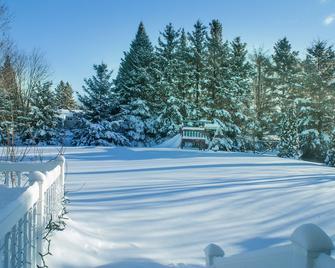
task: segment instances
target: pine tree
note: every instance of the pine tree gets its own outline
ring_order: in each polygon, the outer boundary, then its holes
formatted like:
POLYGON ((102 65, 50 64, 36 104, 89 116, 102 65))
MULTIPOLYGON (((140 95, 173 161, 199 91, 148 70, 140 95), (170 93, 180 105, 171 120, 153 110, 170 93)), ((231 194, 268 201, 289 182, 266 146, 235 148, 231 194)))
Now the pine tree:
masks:
POLYGON ((85 119, 86 119, 93 123, 97 123, 104 120, 108 120, 114 115, 118 112, 118 99, 115 93, 112 78, 111 80, 112 71, 109 71, 107 65, 103 63, 93 66, 96 73, 92 78, 86 79, 84 80, 85 84, 83 87, 84 94, 79 94, 78 98, 81 103, 81 108, 83 111, 85 119))
POLYGON ((22 105, 22 97, 19 91, 19 90, 16 79, 16 73, 13 66, 10 56, 6 55, 4 63, 0 71, 0 84, 2 89, 5 90, 13 105, 12 109, 13 109, 14 116, 17 116, 19 110, 20 112, 22 105))
POLYGON ((71 86, 68 82, 60 81, 55 90, 56 98, 56 105, 58 109, 63 109, 72 110, 76 108, 76 103, 74 99, 73 92, 73 90, 71 86))
POLYGON ((13 106, 7 92, 4 89, 0 88, 0 144, 2 145, 6 143, 8 138, 8 133, 9 129, 13 127, 14 122, 13 121, 13 117, 12 108, 13 106))
POLYGON ((178 70, 177 48, 178 46, 179 31, 175 30, 171 23, 166 26, 164 31, 159 38, 157 50, 157 57, 159 65, 160 77, 159 81, 157 85, 162 106, 158 114, 156 126, 161 137, 168 137, 174 135, 179 132, 179 127, 183 120, 181 109, 181 104, 182 100, 179 98, 176 74, 178 70))
POLYGON ((297 120, 294 106, 290 108, 287 108, 287 110, 285 113, 286 119, 282 122, 280 136, 280 142, 278 146, 278 156, 280 157, 297 158, 299 155, 299 147, 297 125, 297 120))
POLYGON ((183 119, 190 119, 192 98, 191 93, 192 95, 192 66, 190 65, 191 59, 190 48, 189 48, 187 36, 184 29, 182 29, 179 40, 176 50, 176 58, 177 62, 176 66, 175 79, 176 80, 175 84, 176 88, 175 93, 177 98, 179 102, 179 108, 181 115, 183 119))
POLYGON ((325 163, 329 166, 335 167, 335 127, 331 134, 330 138, 329 147, 327 151, 327 154, 325 159, 325 163))
POLYGON ((274 54, 272 55, 273 61, 273 67, 275 75, 273 80, 274 84, 274 97, 279 104, 279 108, 281 111, 285 110, 288 106, 292 106, 294 99, 296 95, 300 89, 299 84, 301 76, 300 64, 297 51, 293 51, 290 43, 286 37, 277 42, 274 47, 274 54))
MULTIPOLYGON (((231 88, 230 92, 231 97, 230 101, 231 105, 231 113, 233 121, 237 128, 242 132, 241 135, 246 136, 250 135, 251 131, 250 128, 251 116, 251 112, 250 108, 251 104, 251 66, 247 59, 247 53, 246 44, 241 41, 240 37, 236 37, 231 43, 231 51, 230 70, 232 74, 231 77, 231 88)), ((237 140, 238 144, 237 145, 239 148, 244 142, 242 137, 242 140, 237 140)))
POLYGON ((252 87, 253 93, 253 105, 251 105, 254 115, 253 120, 254 122, 252 127, 253 135, 255 142, 258 140, 261 141, 265 138, 264 137, 270 134, 274 134, 274 128, 272 117, 274 106, 272 99, 272 79, 273 73, 271 61, 268 55, 261 49, 254 51, 252 56, 253 76, 253 83, 252 87))
POLYGON ((206 27, 198 20, 194 26, 194 29, 190 35, 189 33, 191 59, 190 63, 192 67, 192 77, 191 75, 192 83, 192 93, 191 91, 193 102, 192 100, 193 107, 190 116, 193 119, 200 120, 203 116, 203 110, 202 112, 203 105, 204 87, 206 72, 205 64, 207 51, 206 50, 206 27))
POLYGON ((111 77, 112 73, 108 68, 106 64, 102 63, 93 67, 96 73, 92 78, 86 79, 84 80, 85 84, 83 87, 84 94, 79 94, 78 97, 81 103, 81 108, 83 112, 83 116, 81 119, 81 124, 74 134, 73 144, 78 145, 128 145, 128 140, 122 133, 121 122, 118 117, 120 103, 118 96, 115 92, 114 84, 111 77))
POLYGON ((54 144, 57 133, 55 129, 57 125, 57 115, 55 103, 55 96, 51 88, 51 82, 42 83, 37 83, 34 88, 32 95, 30 111, 28 115, 29 121, 29 126, 27 126, 21 135, 23 139, 26 143, 41 144, 54 144))
POLYGON ((154 112, 158 110, 161 103, 159 99, 159 95, 156 90, 158 77, 157 64, 157 59, 153 47, 145 30, 143 23, 141 22, 134 40, 132 41, 129 52, 126 52, 121 62, 118 74, 115 81, 118 96, 120 97, 120 106, 121 108, 120 117, 123 121, 123 131, 133 145, 149 143, 155 136, 155 120, 153 120, 154 112))
POLYGON ((334 79, 335 67, 334 63, 335 59, 335 53, 332 47, 327 45, 327 42, 323 41, 315 41, 307 51, 307 55, 304 64, 304 77, 305 97, 303 103, 299 106, 299 110, 303 116, 299 116, 299 120, 298 124, 300 136, 300 143, 302 154, 302 158, 307 159, 311 159, 324 160, 326 151, 328 145, 329 137, 333 128, 335 98, 334 94, 335 90, 335 81, 334 79))
POLYGON ((7 141, 16 142, 20 139, 20 135, 29 125, 29 121, 27 117, 27 113, 23 106, 24 97, 22 93, 19 88, 15 69, 12 63, 12 58, 6 54, 3 66, 0 70, 0 85, 2 93, 1 94, 3 98, 2 103, 3 110, 0 116, 5 120, 1 123, 2 127, 3 139, 6 139, 7 141))
POLYGON ((221 23, 217 20, 213 20, 210 24, 210 34, 207 38, 207 43, 208 55, 206 63, 206 92, 205 105, 206 115, 208 119, 218 118, 219 119, 228 120, 230 116, 229 112, 225 109, 227 109, 228 86, 227 83, 230 79, 229 74, 229 49, 227 43, 223 43, 222 32, 222 27, 221 23))
POLYGON ((279 150, 279 156, 284 157, 295 157, 298 155, 297 132, 297 123, 293 120, 297 120, 296 113, 296 99, 301 90, 301 74, 300 65, 298 57, 298 52, 292 50, 291 45, 286 37, 277 42, 274 47, 273 62, 274 77, 273 80, 273 93, 272 97, 276 104, 275 112, 273 117, 273 121, 277 127, 277 131, 279 134, 280 139, 279 150))

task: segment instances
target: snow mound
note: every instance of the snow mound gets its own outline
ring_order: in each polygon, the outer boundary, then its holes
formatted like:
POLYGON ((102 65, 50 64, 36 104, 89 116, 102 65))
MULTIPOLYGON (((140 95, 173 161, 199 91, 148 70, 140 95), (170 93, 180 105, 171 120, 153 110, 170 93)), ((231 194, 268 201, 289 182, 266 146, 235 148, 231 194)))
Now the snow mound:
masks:
POLYGON ((182 135, 178 134, 173 137, 156 146, 156 148, 179 148, 181 141, 181 136, 182 135))

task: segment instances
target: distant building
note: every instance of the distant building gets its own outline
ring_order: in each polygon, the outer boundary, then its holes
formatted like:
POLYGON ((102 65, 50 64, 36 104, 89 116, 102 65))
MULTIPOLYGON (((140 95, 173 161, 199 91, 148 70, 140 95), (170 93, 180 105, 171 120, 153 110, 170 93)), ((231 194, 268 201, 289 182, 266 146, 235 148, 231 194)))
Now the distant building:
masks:
POLYGON ((66 129, 71 129, 76 127, 76 126, 79 122, 78 118, 79 117, 75 116, 81 112, 81 110, 73 110, 63 109, 59 109, 58 112, 58 118, 60 118, 62 126, 66 129))

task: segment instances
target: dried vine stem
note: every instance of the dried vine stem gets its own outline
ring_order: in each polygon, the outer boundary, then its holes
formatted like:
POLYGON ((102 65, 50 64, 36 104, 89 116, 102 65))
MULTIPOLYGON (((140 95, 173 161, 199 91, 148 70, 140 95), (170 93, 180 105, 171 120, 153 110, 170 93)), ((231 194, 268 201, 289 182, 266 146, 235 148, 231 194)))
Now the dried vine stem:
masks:
POLYGON ((55 221, 52 217, 51 217, 46 227, 46 232, 42 239, 47 243, 46 251, 45 253, 39 252, 40 258, 41 256, 42 265, 37 265, 37 268, 49 268, 46 261, 46 257, 50 255, 52 255, 51 250, 51 238, 52 234, 56 231, 64 231, 66 226, 66 221, 69 218, 65 216, 69 213, 68 212, 66 208, 66 204, 70 201, 68 199, 64 197, 62 201, 62 210, 60 214, 55 221))

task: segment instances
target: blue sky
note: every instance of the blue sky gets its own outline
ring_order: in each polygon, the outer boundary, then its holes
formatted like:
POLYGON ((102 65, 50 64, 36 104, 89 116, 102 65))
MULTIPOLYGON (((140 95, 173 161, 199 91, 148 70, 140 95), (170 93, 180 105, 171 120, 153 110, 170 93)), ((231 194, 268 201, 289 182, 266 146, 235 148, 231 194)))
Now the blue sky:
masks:
POLYGON ((261 46, 271 51, 273 45, 279 38, 287 36, 292 43, 294 49, 303 51, 313 40, 318 38, 327 40, 331 43, 335 43, 335 0, 197 0, 29 0, 4 0, 12 14, 11 35, 17 43, 19 48, 28 52, 34 48, 39 48, 45 55, 51 67, 54 84, 62 79, 71 83, 75 91, 80 90, 84 79, 92 74, 92 65, 103 61, 116 71, 124 51, 129 49, 129 45, 135 34, 139 21, 143 21, 153 43, 155 45, 159 34, 167 23, 171 22, 177 27, 184 27, 189 32, 198 18, 207 25, 213 17, 222 21, 223 25, 225 38, 230 39, 240 35, 247 44, 250 50, 261 46))

